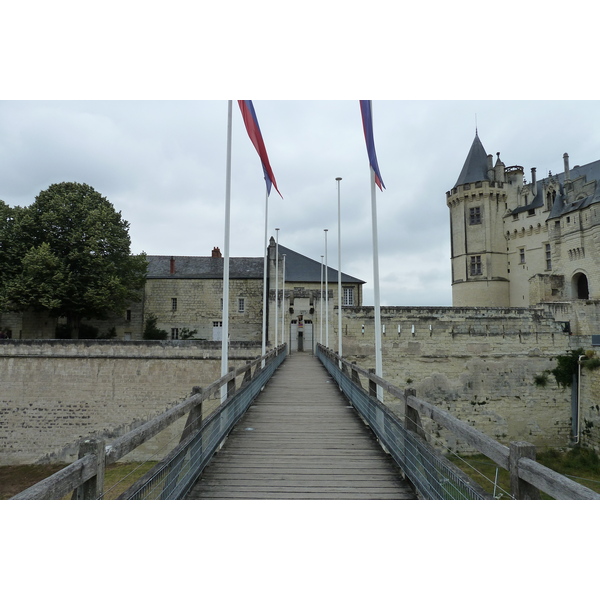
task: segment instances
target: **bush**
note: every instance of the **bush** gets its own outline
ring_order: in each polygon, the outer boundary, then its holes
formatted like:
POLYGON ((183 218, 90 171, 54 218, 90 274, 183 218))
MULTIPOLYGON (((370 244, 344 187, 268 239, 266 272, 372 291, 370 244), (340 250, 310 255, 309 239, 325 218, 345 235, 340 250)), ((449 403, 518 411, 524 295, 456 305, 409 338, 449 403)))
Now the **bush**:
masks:
POLYGON ((166 340, 168 337, 168 333, 166 330, 158 329, 156 325, 157 321, 157 317, 152 314, 148 314, 146 321, 143 335, 143 339, 148 340, 166 340))

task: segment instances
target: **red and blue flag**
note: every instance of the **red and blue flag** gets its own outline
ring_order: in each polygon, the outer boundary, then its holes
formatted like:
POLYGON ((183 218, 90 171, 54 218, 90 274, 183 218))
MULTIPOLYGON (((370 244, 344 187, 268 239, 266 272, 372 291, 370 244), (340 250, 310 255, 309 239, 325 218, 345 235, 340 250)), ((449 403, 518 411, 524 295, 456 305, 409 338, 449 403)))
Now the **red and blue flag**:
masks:
POLYGON ((371 100, 361 100, 360 103, 364 132, 370 165, 374 172, 375 176, 375 181, 382 192, 385 187, 379 169, 375 150, 373 130, 373 126, 371 104, 371 100))
POLYGON ((262 165, 267 188, 267 195, 269 195, 271 190, 272 184, 283 199, 283 197, 277 187, 276 181, 271 167, 261 132, 252 101, 248 100, 238 100, 244 123, 248 134, 260 158, 262 165))

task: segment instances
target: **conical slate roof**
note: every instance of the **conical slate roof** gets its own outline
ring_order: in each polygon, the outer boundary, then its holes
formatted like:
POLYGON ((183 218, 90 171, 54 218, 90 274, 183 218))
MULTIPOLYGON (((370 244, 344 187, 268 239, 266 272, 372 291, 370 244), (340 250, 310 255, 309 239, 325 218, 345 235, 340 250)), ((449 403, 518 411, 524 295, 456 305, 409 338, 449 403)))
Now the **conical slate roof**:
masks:
POLYGON ((479 138, 477 132, 468 155, 458 179, 454 187, 474 182, 488 180, 487 173, 488 169, 487 154, 479 138))

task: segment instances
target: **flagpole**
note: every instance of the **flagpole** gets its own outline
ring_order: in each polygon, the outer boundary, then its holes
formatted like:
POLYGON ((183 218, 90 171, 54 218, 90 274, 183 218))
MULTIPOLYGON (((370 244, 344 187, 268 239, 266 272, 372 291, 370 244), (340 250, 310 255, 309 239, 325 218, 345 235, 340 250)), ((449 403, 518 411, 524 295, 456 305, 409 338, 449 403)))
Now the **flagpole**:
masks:
MULTIPOLYGON (((268 298, 267 282, 268 266, 268 205, 269 193, 267 187, 265 198, 265 214, 264 237, 264 254, 263 277, 263 314, 262 337, 262 356, 266 355, 267 320, 268 298)), ((264 358, 261 364, 261 368, 265 368, 264 358)))
POLYGON ((275 339, 274 338, 276 348, 278 344, 278 291, 279 281, 278 272, 278 268, 279 260, 278 262, 279 252, 278 242, 279 232, 279 228, 276 228, 276 272, 275 276, 276 280, 275 287, 275 327, 274 331, 275 339))
MULTIPOLYGON (((223 270, 223 310, 222 341, 221 376, 225 376, 228 372, 229 305, 229 252, 230 230, 230 208, 231 186, 231 152, 232 130, 232 103, 231 99, 228 103, 227 146, 226 179, 225 210, 225 224, 223 270)), ((227 386, 224 385, 221 389, 221 404, 226 400, 227 386)))
POLYGON ((324 229, 325 235, 325 267, 324 271, 325 289, 325 346, 329 349, 329 343, 328 308, 328 269, 327 246, 327 235, 328 229, 324 229))
MULTIPOLYGON (((375 172, 371 167, 371 196, 372 218, 373 259, 374 287, 375 334, 375 350, 376 366, 375 373, 378 377, 382 377, 382 345, 380 307, 379 272, 378 249, 377 218, 375 172)), ((377 389, 377 396, 379 400, 383 402, 383 389, 378 384, 377 389)))
POLYGON ((320 338, 319 342, 322 346, 323 342, 323 285, 323 268, 324 262, 323 264, 324 255, 321 255, 321 270, 320 293, 320 317, 319 321, 320 327, 320 338))
POLYGON ((341 208, 340 187, 341 177, 336 177, 338 192, 338 343, 339 367, 341 370, 342 346, 342 293, 341 270, 341 208))
POLYGON ((281 339, 283 345, 286 341, 285 318, 285 270, 286 256, 287 255, 283 254, 282 281, 282 295, 281 318, 281 339))

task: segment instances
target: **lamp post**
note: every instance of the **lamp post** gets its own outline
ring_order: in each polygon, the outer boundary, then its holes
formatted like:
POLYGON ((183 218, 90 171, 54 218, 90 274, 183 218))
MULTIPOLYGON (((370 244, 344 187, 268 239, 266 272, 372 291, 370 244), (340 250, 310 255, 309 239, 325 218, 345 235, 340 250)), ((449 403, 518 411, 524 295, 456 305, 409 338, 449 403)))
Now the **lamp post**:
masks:
POLYGON ((328 229, 324 229, 325 235, 325 267, 324 271, 325 287, 325 346, 329 349, 329 338, 328 315, 328 269, 327 246, 327 235, 328 229))
POLYGON ((341 370, 342 346, 342 294, 341 271, 341 210, 340 187, 341 177, 336 178, 337 183, 338 197, 338 354, 340 359, 339 364, 341 370))
POLYGON ((319 343, 323 345, 323 268, 324 264, 323 260, 325 255, 321 255, 321 266, 320 297, 320 303, 319 301, 320 309, 320 317, 319 321, 320 327, 320 336, 319 343))

